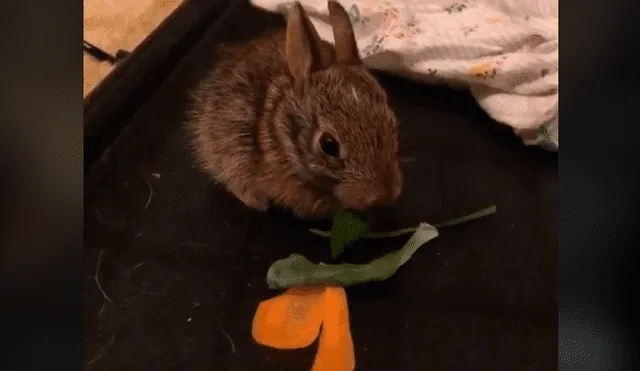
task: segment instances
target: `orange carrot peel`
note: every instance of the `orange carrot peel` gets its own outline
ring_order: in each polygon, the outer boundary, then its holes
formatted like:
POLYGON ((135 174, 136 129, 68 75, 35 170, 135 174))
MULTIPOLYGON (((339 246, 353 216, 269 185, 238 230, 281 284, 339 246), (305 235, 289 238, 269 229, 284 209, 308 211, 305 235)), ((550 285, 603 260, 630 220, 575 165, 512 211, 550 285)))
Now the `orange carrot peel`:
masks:
POLYGON ((343 287, 335 286, 305 286, 290 288, 281 295, 262 301, 258 306, 252 325, 252 334, 255 340, 260 344, 278 349, 297 349, 309 346, 319 337, 318 350, 313 364, 312 371, 352 371, 355 367, 355 353, 350 330, 347 297, 343 287))

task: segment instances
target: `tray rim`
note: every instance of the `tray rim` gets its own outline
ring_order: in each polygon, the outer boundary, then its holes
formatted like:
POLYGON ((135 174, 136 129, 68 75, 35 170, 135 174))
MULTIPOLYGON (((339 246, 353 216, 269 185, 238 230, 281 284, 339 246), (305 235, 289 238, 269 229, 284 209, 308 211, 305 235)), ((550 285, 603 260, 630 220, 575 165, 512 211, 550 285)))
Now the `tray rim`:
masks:
POLYGON ((112 70, 83 100, 83 138, 84 170, 85 176, 92 166, 116 139, 139 108, 152 97, 155 91, 171 73, 182 59, 193 49, 204 36, 213 23, 222 21, 228 14, 228 8, 239 0, 185 0, 172 12, 133 50, 128 58, 112 70))

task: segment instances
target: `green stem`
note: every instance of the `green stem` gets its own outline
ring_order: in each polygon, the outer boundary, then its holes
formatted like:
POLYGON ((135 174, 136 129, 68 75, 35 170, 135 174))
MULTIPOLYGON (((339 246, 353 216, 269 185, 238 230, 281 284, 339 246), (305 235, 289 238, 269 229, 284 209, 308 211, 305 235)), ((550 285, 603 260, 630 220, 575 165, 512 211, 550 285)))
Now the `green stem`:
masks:
POLYGON ((459 225, 474 220, 493 214, 497 212, 497 208, 495 205, 490 207, 486 208, 465 216, 457 218, 452 219, 448 221, 439 224, 433 225, 437 228, 442 228, 459 225))
MULTIPOLYGON (((496 213, 497 209, 495 205, 490 207, 483 209, 468 215, 456 218, 434 225, 437 228, 444 228, 458 225, 484 217, 496 213)), ((417 227, 411 227, 385 232, 370 232, 364 235, 362 238, 371 239, 396 237, 416 232, 417 227)), ((316 235, 327 238, 330 237, 330 231, 325 231, 314 229, 310 229, 310 232, 316 235)))

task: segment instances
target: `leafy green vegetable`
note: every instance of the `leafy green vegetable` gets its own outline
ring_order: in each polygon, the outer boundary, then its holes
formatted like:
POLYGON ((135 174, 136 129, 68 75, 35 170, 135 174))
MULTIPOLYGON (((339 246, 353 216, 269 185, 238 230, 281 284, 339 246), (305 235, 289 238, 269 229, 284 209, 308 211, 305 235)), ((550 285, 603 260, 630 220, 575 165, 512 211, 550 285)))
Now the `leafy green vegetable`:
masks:
POLYGON ((330 238, 332 254, 335 257, 351 244, 361 238, 384 238, 395 237, 413 233, 405 245, 399 250, 392 252, 374 260, 367 264, 314 264, 303 256, 298 254, 292 254, 288 258, 277 261, 269 268, 267 275, 267 282, 270 288, 276 289, 302 285, 316 285, 321 284, 328 285, 349 286, 368 282, 385 280, 394 274, 425 243, 438 236, 438 228, 454 226, 492 214, 497 210, 495 205, 468 215, 450 220, 434 226, 422 222, 418 227, 405 228, 386 232, 368 232, 371 224, 371 220, 362 219, 355 215, 347 212, 341 212, 335 216, 331 231, 310 230, 314 234, 324 237, 330 238))
MULTIPOLYGON (((495 205, 462 217, 456 218, 434 225, 437 228, 444 228, 459 225, 471 221, 496 213, 497 209, 495 205)), ((396 237, 415 232, 417 228, 415 227, 410 227, 386 232, 370 232, 362 234, 360 238, 370 239, 381 238, 387 238, 396 237)), ((335 227, 330 231, 324 231, 316 229, 310 229, 310 232, 319 236, 329 238, 333 235, 335 227)))
POLYGON ((372 222, 372 219, 367 219, 345 211, 340 211, 334 217, 330 237, 330 245, 332 258, 335 258, 339 255, 349 246, 359 239, 368 232, 372 222))
POLYGON ((339 264, 335 265, 319 264, 314 264, 303 256, 298 254, 292 254, 287 258, 276 261, 269 269, 267 273, 267 284, 272 289, 286 288, 294 286, 323 284, 328 285, 349 286, 374 281, 382 281, 393 275, 401 266, 405 264, 420 247, 432 239, 438 236, 437 228, 422 222, 415 230, 413 234, 404 246, 399 250, 389 253, 366 264, 339 264))

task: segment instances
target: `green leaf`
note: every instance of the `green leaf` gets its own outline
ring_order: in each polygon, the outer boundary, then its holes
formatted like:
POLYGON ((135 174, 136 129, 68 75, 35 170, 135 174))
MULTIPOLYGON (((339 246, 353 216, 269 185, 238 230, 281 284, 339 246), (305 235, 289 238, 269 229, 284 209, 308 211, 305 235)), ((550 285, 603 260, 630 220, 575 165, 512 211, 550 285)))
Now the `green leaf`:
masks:
MULTIPOLYGON (((497 211, 496 205, 482 209, 471 214, 456 218, 434 225, 437 228, 442 228, 456 226, 496 213, 497 211)), ((396 237, 415 232, 417 228, 415 227, 410 227, 408 228, 404 228, 391 231, 381 232, 367 232, 359 238, 368 239, 389 238, 396 237)), ((326 231, 315 229, 310 229, 309 231, 314 234, 321 237, 330 238, 332 234, 332 231, 326 231)))
POLYGON ((363 283, 385 280, 393 275, 401 266, 405 264, 420 247, 432 239, 438 236, 437 228, 425 223, 421 223, 410 238, 402 248, 374 260, 367 264, 314 264, 303 256, 298 254, 293 254, 287 258, 276 261, 269 269, 267 273, 267 284, 272 289, 277 289, 303 285, 335 285, 345 287, 363 283))
POLYGON ((341 211, 334 216, 330 236, 330 245, 332 258, 336 258, 338 256, 349 246, 361 238, 365 234, 367 233, 372 223, 371 219, 367 219, 345 211, 341 211))

